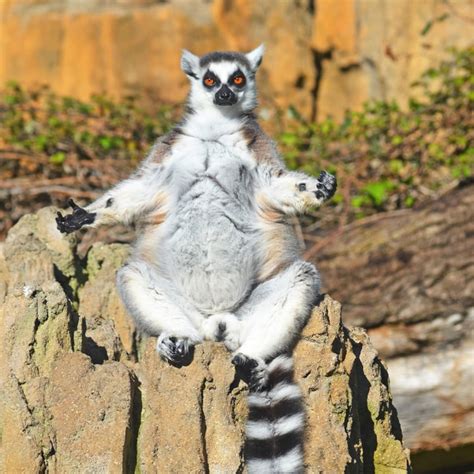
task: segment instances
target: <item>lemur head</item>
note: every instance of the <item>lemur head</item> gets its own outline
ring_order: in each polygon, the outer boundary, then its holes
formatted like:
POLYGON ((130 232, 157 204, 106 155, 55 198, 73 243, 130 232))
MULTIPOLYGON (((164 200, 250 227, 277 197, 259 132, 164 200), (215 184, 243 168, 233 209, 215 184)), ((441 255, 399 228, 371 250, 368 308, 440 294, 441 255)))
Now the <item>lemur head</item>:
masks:
POLYGON ((232 52, 215 52, 199 57, 184 49, 181 60, 181 67, 191 81, 191 90, 189 98, 189 104, 191 108, 196 110, 212 108, 217 108, 224 112, 247 113, 252 111, 256 106, 256 93, 255 74, 262 60, 265 46, 261 45, 247 54, 232 52))

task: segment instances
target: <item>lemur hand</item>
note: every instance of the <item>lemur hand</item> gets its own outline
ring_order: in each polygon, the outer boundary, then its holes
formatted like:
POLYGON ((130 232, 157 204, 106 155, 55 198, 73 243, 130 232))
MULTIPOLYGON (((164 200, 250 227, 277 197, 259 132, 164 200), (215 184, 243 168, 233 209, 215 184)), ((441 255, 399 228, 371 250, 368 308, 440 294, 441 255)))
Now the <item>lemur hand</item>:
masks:
POLYGON ((318 181, 316 196, 318 199, 327 200, 331 198, 335 194, 337 187, 337 183, 336 178, 332 175, 325 171, 322 171, 318 177, 317 181, 318 181))
POLYGON ((298 183, 298 187, 299 191, 304 192, 309 192, 313 193, 316 198, 316 200, 320 203, 329 199, 336 193, 337 185, 336 178, 332 175, 325 171, 322 171, 316 180, 314 178, 307 182, 303 181, 298 183))
POLYGON ((80 207, 71 199, 69 199, 68 204, 73 209, 73 213, 69 215, 63 216, 59 211, 57 214, 56 221, 58 230, 63 233, 68 234, 79 229, 85 225, 93 223, 96 217, 96 213, 89 213, 84 209, 80 207))

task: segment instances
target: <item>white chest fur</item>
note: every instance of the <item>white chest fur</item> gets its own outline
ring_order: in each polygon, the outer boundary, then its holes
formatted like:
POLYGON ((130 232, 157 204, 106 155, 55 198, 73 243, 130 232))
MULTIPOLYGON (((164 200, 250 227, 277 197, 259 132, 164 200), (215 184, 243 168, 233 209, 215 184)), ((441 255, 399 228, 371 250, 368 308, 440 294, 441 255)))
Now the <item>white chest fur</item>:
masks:
POLYGON ((196 307, 205 313, 227 310, 236 306, 245 296, 254 277, 257 255, 252 200, 248 197, 254 194, 253 174, 256 164, 239 132, 216 140, 204 140, 184 135, 173 148, 173 153, 167 163, 171 204, 159 250, 159 259, 170 272, 175 285, 187 297, 191 299, 196 307))
POLYGON ((230 135, 226 135, 217 140, 205 140, 195 137, 183 135, 174 146, 172 154, 165 164, 170 178, 170 184, 169 188, 170 196, 180 199, 193 187, 208 181, 210 186, 218 185, 231 194, 239 194, 238 187, 242 185, 242 180, 251 175, 256 166, 256 162, 249 151, 245 140, 239 131, 230 135))
POLYGON ((196 171, 208 168, 210 162, 215 167, 226 166, 229 161, 241 163, 248 167, 253 168, 256 164, 248 149, 246 141, 240 131, 229 135, 221 136, 218 140, 205 140, 198 137, 183 135, 174 146, 172 155, 168 161, 169 165, 173 166, 178 163, 187 167, 191 171, 196 171))

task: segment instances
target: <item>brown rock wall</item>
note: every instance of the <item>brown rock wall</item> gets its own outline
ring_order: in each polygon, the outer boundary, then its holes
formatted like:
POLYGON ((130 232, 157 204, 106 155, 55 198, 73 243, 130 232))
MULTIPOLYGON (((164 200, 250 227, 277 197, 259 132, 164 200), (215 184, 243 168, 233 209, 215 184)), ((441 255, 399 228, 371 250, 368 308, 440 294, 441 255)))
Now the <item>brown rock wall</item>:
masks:
POLYGON ((408 97, 418 95, 411 85, 425 70, 438 64, 446 53, 448 47, 465 47, 472 42, 472 35, 467 34, 474 20, 471 1, 467 0, 444 2, 436 0, 400 0, 387 2, 380 0, 343 0, 339 3, 328 0, 317 0, 321 13, 315 16, 314 32, 312 44, 323 63, 318 94, 318 113, 321 118, 330 115, 341 118, 343 111, 350 109, 359 109, 367 99, 396 100, 405 105, 408 97), (429 30, 423 36, 422 31, 430 24, 429 30))
POLYGON ((388 2, 381 0, 319 0, 304 2, 293 0, 213 0, 170 0, 162 2, 143 0, 100 1, 4 0, 0 6, 0 84, 11 78, 27 85, 47 83, 58 93, 88 99, 92 93, 103 92, 116 97, 139 93, 149 109, 163 102, 182 102, 187 92, 187 81, 179 68, 180 49, 187 48, 198 54, 217 49, 248 50, 265 41, 268 50, 260 74, 261 96, 269 107, 295 105, 307 118, 333 116, 340 118, 346 109, 358 108, 368 98, 405 100, 411 92, 410 84, 426 68, 439 62, 448 46, 465 46, 472 41, 472 2, 468 0, 400 0, 388 2), (422 36, 422 31, 430 24, 431 28, 422 36))

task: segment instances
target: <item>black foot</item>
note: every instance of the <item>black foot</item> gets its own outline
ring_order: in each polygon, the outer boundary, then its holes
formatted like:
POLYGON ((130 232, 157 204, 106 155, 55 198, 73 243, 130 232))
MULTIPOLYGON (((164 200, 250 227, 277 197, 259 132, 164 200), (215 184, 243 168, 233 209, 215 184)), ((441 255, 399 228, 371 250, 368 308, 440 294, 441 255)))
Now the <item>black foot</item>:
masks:
POLYGON ((327 200, 331 198, 336 192, 337 186, 336 178, 332 175, 325 171, 322 171, 317 179, 318 182, 317 187, 317 191, 315 191, 316 198, 322 200, 327 200))
POLYGON ((68 203, 73 210, 72 214, 64 216, 59 212, 57 214, 56 221, 58 230, 62 233, 68 234, 79 229, 85 225, 93 223, 96 217, 96 213, 90 213, 76 204, 71 198, 68 203))
POLYGON ((192 360, 194 350, 193 346, 187 338, 181 338, 165 336, 160 336, 157 342, 156 350, 164 360, 168 361, 171 365, 179 367, 189 364, 192 360))
POLYGON ((265 362, 251 358, 241 353, 237 353, 233 358, 231 362, 235 365, 236 371, 240 378, 247 383, 251 391, 264 391, 268 381, 267 368, 265 362))

